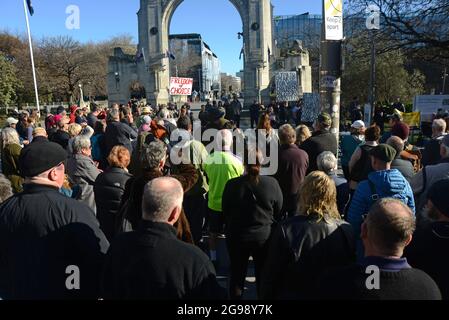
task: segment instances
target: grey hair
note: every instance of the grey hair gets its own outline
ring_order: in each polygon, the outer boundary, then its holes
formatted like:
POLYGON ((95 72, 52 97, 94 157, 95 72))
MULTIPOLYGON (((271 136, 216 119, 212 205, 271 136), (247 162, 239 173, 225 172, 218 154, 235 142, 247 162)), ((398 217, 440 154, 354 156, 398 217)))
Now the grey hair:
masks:
POLYGON ((159 116, 160 118, 164 119, 168 119, 170 117, 170 113, 168 109, 166 108, 164 108, 160 111, 159 116))
POLYGON ((8 128, 3 129, 1 133, 2 139, 2 143, 3 147, 7 147, 5 146, 12 144, 16 144, 20 145, 20 139, 17 131, 16 130, 16 129, 8 127, 8 128))
POLYGON ((80 135, 84 136, 90 139, 93 135, 94 133, 94 129, 92 127, 88 126, 87 126, 81 131, 80 135))
POLYGON ((120 113, 119 109, 113 108, 114 109, 110 109, 109 114, 110 118, 114 120, 119 119, 120 119, 120 113))
POLYGON ((280 143, 284 145, 289 144, 294 144, 296 141, 296 132, 294 128, 289 124, 283 124, 279 129, 278 133, 280 141, 280 143))
POLYGON ((82 135, 75 137, 73 141, 72 142, 72 146, 73 152, 74 154, 81 153, 82 149, 87 149, 91 147, 91 143, 90 139, 86 136, 82 135))
POLYGON ((12 182, 8 179, 2 174, 0 174, 0 203, 2 203, 11 197, 13 194, 11 183, 12 182))
POLYGON ((317 165, 319 170, 324 172, 328 174, 336 170, 338 166, 338 161, 334 154, 330 151, 326 151, 322 153, 317 157, 317 165))
POLYGON ((141 158, 142 165, 144 169, 154 169, 158 168, 161 161, 165 158, 167 153, 167 149, 166 145, 162 142, 158 140, 152 142, 146 147, 143 150, 141 158))
POLYGON ((401 152, 404 151, 405 144, 403 140, 399 137, 395 136, 391 136, 387 141, 386 143, 395 149, 397 155, 400 155, 401 152))
POLYGON ((142 201, 143 219, 155 222, 167 222, 173 210, 176 206, 182 207, 183 196, 184 192, 181 183, 176 179, 169 177, 163 177, 154 179, 147 184, 144 190, 142 201))
POLYGON ((445 120, 441 119, 435 119, 432 124, 432 128, 436 129, 441 132, 445 132, 446 130, 446 125, 447 125, 445 120))

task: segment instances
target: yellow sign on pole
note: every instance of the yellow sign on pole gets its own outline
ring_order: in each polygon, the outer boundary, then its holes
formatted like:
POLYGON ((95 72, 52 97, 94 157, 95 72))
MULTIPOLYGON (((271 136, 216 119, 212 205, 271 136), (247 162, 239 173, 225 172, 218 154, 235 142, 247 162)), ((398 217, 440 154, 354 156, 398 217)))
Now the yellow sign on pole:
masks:
POLYGON ((324 0, 325 26, 326 40, 343 40, 343 0, 324 0))

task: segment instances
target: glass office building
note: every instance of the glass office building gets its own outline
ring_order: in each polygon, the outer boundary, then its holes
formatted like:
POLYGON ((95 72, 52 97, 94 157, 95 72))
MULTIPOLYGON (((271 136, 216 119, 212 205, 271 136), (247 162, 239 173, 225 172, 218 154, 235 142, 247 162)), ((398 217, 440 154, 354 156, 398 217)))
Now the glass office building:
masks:
MULTIPOLYGON (((305 48, 320 45, 322 22, 323 22, 322 15, 317 15, 306 13, 300 15, 280 16, 275 16, 273 20, 274 35, 278 48, 286 48, 292 45, 293 40, 301 40, 305 48)), ((346 37, 350 37, 356 32, 366 28, 366 18, 363 16, 353 16, 344 18, 344 32, 346 37)))
POLYGON ((294 40, 301 40, 306 48, 315 42, 320 40, 322 17, 321 15, 312 15, 306 12, 305 14, 288 16, 275 16, 273 22, 275 38, 278 47, 281 48, 289 47, 294 40))

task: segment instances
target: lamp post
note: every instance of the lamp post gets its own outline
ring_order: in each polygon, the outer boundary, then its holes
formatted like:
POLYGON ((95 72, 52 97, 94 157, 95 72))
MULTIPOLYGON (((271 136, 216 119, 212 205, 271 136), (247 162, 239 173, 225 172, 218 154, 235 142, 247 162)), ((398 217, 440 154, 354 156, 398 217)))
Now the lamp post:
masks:
POLYGON ((371 116, 373 117, 375 112, 374 108, 374 104, 376 92, 376 51, 374 29, 371 29, 370 35, 371 37, 371 53, 370 80, 370 91, 369 95, 371 110, 371 116))
POLYGON ((444 95, 445 93, 446 79, 448 75, 449 77, 449 74, 447 72, 447 67, 445 67, 444 72, 442 77, 443 79, 442 91, 441 94, 444 95))
POLYGON ((116 88, 117 91, 119 91, 120 76, 119 72, 115 72, 116 88))

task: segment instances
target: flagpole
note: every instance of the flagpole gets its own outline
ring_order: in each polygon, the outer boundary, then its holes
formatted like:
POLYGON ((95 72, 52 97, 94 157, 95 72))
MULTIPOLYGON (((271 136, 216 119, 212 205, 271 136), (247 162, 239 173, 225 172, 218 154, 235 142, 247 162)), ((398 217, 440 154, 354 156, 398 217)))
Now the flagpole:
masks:
POLYGON ((30 28, 27 5, 26 0, 23 0, 25 15, 27 27, 28 37, 29 43, 30 53, 32 68, 33 77, 35 90, 35 94, 37 107, 37 111, 40 112, 40 108, 38 91, 36 74, 35 69, 34 59, 32 43, 30 28))

